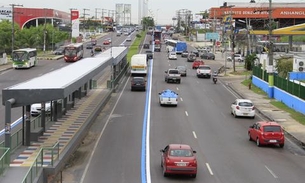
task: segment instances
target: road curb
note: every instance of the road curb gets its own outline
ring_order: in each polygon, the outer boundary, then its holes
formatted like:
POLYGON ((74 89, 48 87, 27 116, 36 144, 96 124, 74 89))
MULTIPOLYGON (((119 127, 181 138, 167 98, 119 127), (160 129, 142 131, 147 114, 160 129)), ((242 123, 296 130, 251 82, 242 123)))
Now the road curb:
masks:
MULTIPOLYGON (((303 142, 293 135, 283 128, 284 131, 286 135, 290 136, 294 141, 296 143, 303 149, 305 149, 305 142, 303 142)), ((237 90, 234 86, 233 87, 231 83, 227 83, 226 86, 233 91, 242 98, 245 98, 241 93, 237 91, 237 90)), ((275 121, 274 119, 259 109, 257 107, 256 109, 262 116, 270 121, 275 121)))

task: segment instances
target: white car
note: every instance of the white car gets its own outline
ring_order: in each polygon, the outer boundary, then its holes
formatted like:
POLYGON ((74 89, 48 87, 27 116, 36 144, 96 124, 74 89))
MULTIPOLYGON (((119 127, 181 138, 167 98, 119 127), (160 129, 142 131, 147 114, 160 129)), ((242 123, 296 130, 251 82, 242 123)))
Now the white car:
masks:
MULTIPOLYGON (((36 103, 31 105, 31 110, 30 112, 32 116, 37 116, 41 114, 41 103, 36 103)), ((45 109, 46 113, 50 113, 51 111, 51 104, 50 102, 46 102, 45 105, 45 109)))
MULTIPOLYGON (((235 62, 244 62, 244 57, 240 54, 234 54, 234 58, 235 62)), ((232 61, 232 57, 230 56, 228 57, 227 58, 228 61, 232 61)))
POLYGON ((126 39, 127 42, 128 40, 128 42, 132 41, 131 37, 129 35, 126 39))
POLYGON ((241 116, 255 118, 255 109, 254 105, 252 101, 247 99, 236 99, 231 105, 231 113, 235 118, 241 116))
POLYGON ((178 94, 176 92, 169 89, 166 89, 159 93, 159 102, 160 106, 166 105, 170 105, 177 106, 178 104, 178 94))
POLYGON ((168 57, 169 60, 177 60, 177 56, 176 52, 169 52, 168 57))

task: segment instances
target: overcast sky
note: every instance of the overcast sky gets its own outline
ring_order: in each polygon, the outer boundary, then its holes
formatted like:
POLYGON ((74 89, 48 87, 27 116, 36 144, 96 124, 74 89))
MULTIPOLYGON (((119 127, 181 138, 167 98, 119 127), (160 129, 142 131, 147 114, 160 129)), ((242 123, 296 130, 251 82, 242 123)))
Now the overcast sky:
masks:
MULTIPOLYGON (((115 4, 119 4, 122 3, 127 4, 131 4, 132 20, 131 18, 132 23, 138 23, 138 0, 80 0, 0 0, 0 6, 9 6, 9 4, 21 4, 25 7, 32 8, 47 8, 59 10, 64 11, 68 13, 70 8, 74 8, 79 9, 81 14, 84 8, 90 9, 89 13, 93 16, 95 15, 95 8, 111 10, 115 10, 115 4)), ((204 11, 213 7, 217 7, 221 6, 225 2, 249 2, 250 0, 192 0, 148 0, 148 8, 151 12, 150 16, 154 16, 158 23, 163 24, 171 24, 176 11, 182 9, 186 9, 191 10, 193 14, 202 11, 204 11)), ((305 0, 272 0, 272 2, 304 2, 305 4, 305 0)), ((257 2, 269 2, 269 0, 254 0, 257 2)))

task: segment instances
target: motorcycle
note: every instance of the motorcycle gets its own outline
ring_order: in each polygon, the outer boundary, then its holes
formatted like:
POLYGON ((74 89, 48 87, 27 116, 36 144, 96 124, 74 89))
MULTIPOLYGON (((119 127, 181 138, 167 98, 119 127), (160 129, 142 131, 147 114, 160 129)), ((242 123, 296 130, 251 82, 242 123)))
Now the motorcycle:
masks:
POLYGON ((215 85, 217 82, 217 78, 215 77, 213 77, 213 81, 215 85))

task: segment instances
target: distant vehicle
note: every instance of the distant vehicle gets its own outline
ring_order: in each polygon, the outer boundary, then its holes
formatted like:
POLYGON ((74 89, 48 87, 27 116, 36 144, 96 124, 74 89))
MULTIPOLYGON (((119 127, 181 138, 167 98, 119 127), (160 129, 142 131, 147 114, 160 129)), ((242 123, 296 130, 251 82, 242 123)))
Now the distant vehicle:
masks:
POLYGON ((125 37, 126 36, 130 35, 130 33, 128 32, 124 32, 125 37))
POLYGON ((111 41, 110 43, 109 39, 105 39, 103 42, 103 45, 110 45, 111 41))
POLYGON ((153 52, 150 50, 146 50, 145 52, 147 56, 147 60, 152 59, 153 59, 153 52))
POLYGON ((94 47, 92 43, 89 43, 86 45, 86 49, 93 49, 93 47, 94 47))
POLYGON ((196 59, 196 54, 192 53, 189 53, 187 57, 187 62, 194 62, 196 59))
POLYGON ((170 82, 175 82, 179 84, 181 83, 181 75, 178 69, 169 69, 165 71, 165 82, 169 83, 170 82))
POLYGON ((14 50, 12 56, 13 54, 12 58, 13 68, 17 69, 20 68, 30 68, 36 66, 38 61, 37 60, 37 52, 36 48, 26 48, 22 49, 14 50))
POLYGON ((183 76, 187 76, 187 68, 184 66, 177 66, 176 69, 179 70, 180 75, 183 76))
POLYGON ((122 34, 122 32, 121 31, 117 31, 116 37, 117 36, 121 36, 122 34))
POLYGON ((91 41, 91 43, 94 47, 97 43, 97 39, 92 38, 91 41))
POLYGON ((52 52, 54 53, 52 54, 57 55, 63 55, 64 53, 64 51, 65 47, 63 46, 61 46, 52 52))
POLYGON ((166 44, 166 48, 168 52, 174 51, 178 54, 182 54, 182 52, 187 50, 187 43, 183 41, 171 40, 167 40, 166 44))
POLYGON ((168 59, 171 60, 177 60, 177 56, 176 52, 172 52, 174 51, 168 53, 168 59))
POLYGON ((148 44, 144 44, 143 47, 145 49, 149 49, 150 47, 150 45, 148 44))
POLYGON ((160 150, 161 154, 161 166, 163 170, 163 176, 166 177, 170 174, 190 175, 192 178, 196 178, 197 172, 197 160, 195 155, 196 151, 192 149, 189 145, 183 144, 170 144, 165 147, 165 148, 160 150))
MULTIPOLYGON (((37 116, 41 114, 41 107, 42 109, 41 105, 42 107, 41 103, 36 103, 31 105, 31 109, 30 112, 32 116, 37 116)), ((45 105, 45 110, 48 115, 51 111, 51 102, 46 102, 45 105)))
POLYGON ((73 62, 80 60, 82 57, 83 59, 84 49, 83 43, 74 43, 69 45, 68 45, 65 47, 64 58, 65 61, 68 62, 72 61, 73 62))
MULTIPOLYGON (((244 62, 244 56, 243 58, 241 54, 235 54, 233 55, 235 62, 237 61, 238 62, 244 62)), ((227 58, 228 61, 232 61, 232 56, 230 56, 228 57, 227 58)))
POLYGON ((246 117, 250 117, 254 119, 255 117, 255 109, 254 105, 252 101, 247 99, 236 99, 231 105, 231 113, 235 118, 238 117, 242 116, 246 117))
POLYGON ((131 42, 132 40, 130 36, 129 35, 126 39, 126 41, 131 42))
POLYGON ((192 69, 197 69, 200 65, 204 65, 204 62, 201 60, 195 60, 192 65, 192 69))
POLYGON ((215 60, 215 55, 213 53, 209 52, 205 53, 204 52, 201 56, 202 59, 213 60, 215 60))
POLYGON ((131 57, 130 67, 131 65, 131 75, 147 75, 147 55, 145 54, 136 54, 131 57))
POLYGON ((94 47, 94 51, 97 52, 101 52, 102 50, 102 45, 97 45, 94 47))
POLYGON ((211 67, 207 65, 199 65, 197 69, 197 77, 199 78, 203 78, 201 77, 206 78, 204 77, 208 78, 211 78, 212 72, 211 67))
POLYGON ((261 122, 257 122, 249 127, 248 132, 249 141, 255 141, 257 146, 268 145, 279 145, 280 149, 284 147, 285 139, 284 132, 281 126, 276 122, 272 121, 273 122, 263 121, 259 121, 261 122))
POLYGON ((195 50, 192 50, 191 53, 193 53, 197 56, 195 57, 199 57, 199 52, 196 48, 195 50))
POLYGON ((185 51, 182 52, 181 57, 188 57, 189 53, 189 52, 185 50, 185 51))
POLYGON ((178 94, 175 92, 169 89, 165 90, 163 90, 163 91, 159 93, 159 102, 160 106, 166 105, 170 105, 177 106, 178 104, 178 94))
POLYGON ((131 80, 131 91, 138 90, 146 91, 146 81, 144 77, 133 77, 131 80))

